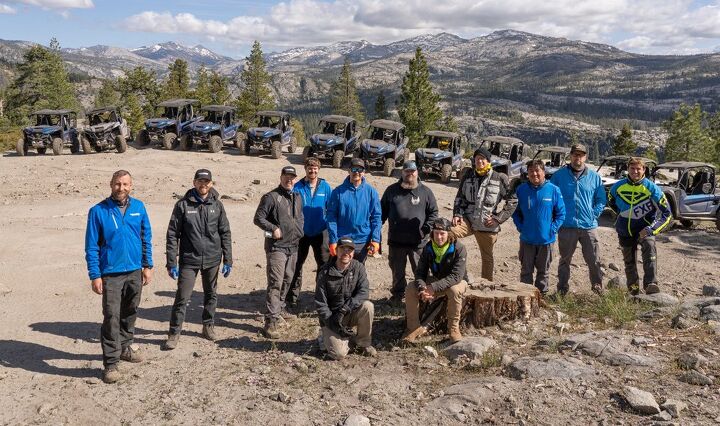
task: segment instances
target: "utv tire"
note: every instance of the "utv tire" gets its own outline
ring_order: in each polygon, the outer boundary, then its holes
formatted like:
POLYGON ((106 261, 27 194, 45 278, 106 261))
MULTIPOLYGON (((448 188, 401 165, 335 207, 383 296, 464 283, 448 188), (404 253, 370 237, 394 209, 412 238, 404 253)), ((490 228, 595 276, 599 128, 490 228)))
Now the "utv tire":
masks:
POLYGON ((689 219, 680 219, 680 221, 681 225, 685 228, 690 229, 693 227, 693 221, 689 219))
POLYGON ((83 153, 86 154, 90 154, 90 152, 92 148, 91 144, 88 138, 84 136, 81 136, 80 139, 83 153))
POLYGON ((449 164, 443 164, 441 168, 440 177, 440 181, 445 184, 449 183, 451 178, 452 172, 452 166, 449 164))
POLYGON ((173 133, 166 133, 163 138, 162 143, 163 147, 167 150, 171 150, 173 149, 176 142, 177 136, 173 133))
POLYGON ((193 146, 193 142, 190 137, 190 135, 184 135, 179 138, 179 142, 177 148, 182 151, 189 151, 191 150, 193 146))
POLYGON ((271 156, 273 159, 277 159, 281 157, 281 146, 280 141, 276 140, 271 142, 271 147, 270 152, 271 156))
POLYGON ((150 141, 150 140, 147 129, 142 129, 137 132, 135 139, 136 144, 140 146, 145 146, 149 145, 150 141))
POLYGON ((124 153, 127 149, 127 144, 126 139, 121 135, 119 134, 115 136, 115 147, 118 153, 124 153))
MULTIPOLYGON (((19 139, 16 144, 16 151, 18 156, 24 156, 28 153, 25 147, 25 143, 23 139, 19 139)), ((38 151, 39 153, 39 148, 38 151)))
POLYGON ((344 157, 344 152, 342 149, 338 149, 333 152, 332 161, 332 166, 335 168, 341 168, 343 159, 344 157))
POLYGON ((297 140, 294 136, 290 138, 290 140, 288 148, 288 153, 293 154, 294 154, 297 149, 297 140))
POLYGON ((62 154, 63 146, 63 140, 59 138, 54 138, 52 142, 52 145, 53 155, 60 155, 62 154))
POLYGON ((302 154, 303 161, 312 156, 312 151, 310 146, 305 146, 307 147, 304 147, 302 154))
POLYGON ((384 176, 391 176, 393 171, 395 167, 395 162, 393 158, 387 158, 384 160, 383 167, 383 172, 384 176))
POLYGON ((46 152, 47 148, 43 147, 44 148, 38 148, 36 149, 39 156, 40 155, 44 155, 46 152))
POLYGON ((215 153, 220 152, 223 144, 222 139, 218 136, 216 135, 211 137, 209 141, 209 150, 210 152, 215 153))
POLYGON ((240 138, 238 137, 235 142, 235 146, 238 148, 240 155, 247 155, 249 154, 248 143, 246 138, 240 138))

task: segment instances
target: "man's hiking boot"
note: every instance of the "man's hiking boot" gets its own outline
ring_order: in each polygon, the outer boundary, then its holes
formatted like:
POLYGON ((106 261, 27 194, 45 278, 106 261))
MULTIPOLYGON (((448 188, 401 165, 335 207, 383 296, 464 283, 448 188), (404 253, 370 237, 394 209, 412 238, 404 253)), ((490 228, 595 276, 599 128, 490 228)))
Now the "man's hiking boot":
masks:
POLYGON ((377 350, 372 346, 369 346, 365 347, 358 347, 357 350, 361 355, 368 357, 377 357, 377 350))
POLYGON ((121 377, 121 375, 117 365, 113 364, 106 367, 103 372, 102 379, 104 383, 111 384, 117 382, 121 377))
POLYGON ((594 284, 593 284, 591 288, 593 293, 597 294, 599 296, 603 296, 604 294, 604 290, 602 284, 598 283, 594 284))
POLYGON ((175 334, 169 334, 167 339, 163 346, 162 350, 172 350, 176 348, 179 341, 180 336, 180 332, 175 334))
POLYGON ((655 283, 651 283, 646 286, 645 287, 645 293, 649 295, 651 294, 655 294, 660 292, 659 286, 655 283))
POLYGON ((288 321, 295 320, 297 319, 297 315, 294 314, 285 309, 284 309, 280 312, 280 316, 281 316, 283 320, 288 321))
POLYGON ((628 287, 628 291, 630 295, 635 296, 640 294, 640 286, 637 284, 629 284, 628 287))
POLYGON ((266 322, 264 327, 262 331, 262 333, 266 338, 271 339, 278 339, 280 336, 277 326, 277 323, 274 321, 270 321, 266 322))
POLYGON ((130 345, 123 350, 121 354, 120 359, 127 362, 136 363, 142 362, 144 359, 139 350, 132 347, 134 345, 130 345))
POLYGON ((214 324, 204 324, 203 327, 202 332, 202 336, 208 340, 213 341, 215 341, 217 338, 214 328, 214 324))
POLYGON ((463 338, 459 327, 455 326, 457 327, 450 327, 449 333, 449 337, 452 343, 456 343, 462 340, 463 338))

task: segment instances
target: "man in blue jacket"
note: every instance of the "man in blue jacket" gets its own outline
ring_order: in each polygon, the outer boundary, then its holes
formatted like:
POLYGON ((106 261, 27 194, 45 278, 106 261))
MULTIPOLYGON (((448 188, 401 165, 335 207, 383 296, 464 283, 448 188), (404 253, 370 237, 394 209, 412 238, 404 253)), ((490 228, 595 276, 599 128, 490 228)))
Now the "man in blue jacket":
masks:
POLYGON ((569 290, 570 267, 575 250, 579 241, 581 246, 584 259, 589 269, 591 288, 596 294, 603 294, 603 274, 600 263, 598 238, 597 231, 598 223, 597 219, 601 214, 606 204, 607 199, 601 178, 597 173, 586 166, 587 152, 586 148, 580 144, 574 144, 571 148, 571 163, 557 171, 551 178, 551 182, 559 188, 563 196, 566 211, 565 220, 558 233, 558 245, 560 256, 560 260, 558 268, 558 294, 565 295, 569 290))
POLYGON ((533 271, 537 270, 534 285, 545 295, 549 290, 549 268, 552 261, 552 245, 556 240, 557 233, 565 218, 565 208, 561 192, 559 188, 545 179, 545 172, 543 160, 532 160, 527 163, 528 181, 520 185, 517 189, 518 206, 512 217, 520 235, 519 259, 521 263, 520 281, 529 284, 533 284, 533 271))
POLYGON ((153 262, 152 258, 151 227, 144 204, 140 201, 130 197, 133 185, 131 174, 123 169, 114 173, 110 182, 111 196, 92 207, 89 211, 85 239, 86 262, 92 290, 102 296, 103 314, 104 318, 101 330, 101 343, 104 367, 103 380, 107 383, 113 383, 121 378, 117 365, 120 360, 136 363, 142 361, 142 357, 133 343, 134 326, 141 297, 142 286, 149 284, 152 279, 153 262))
POLYGON ((623 255, 628 290, 633 296, 640 293, 638 272, 636 263, 637 253, 637 245, 641 246, 644 273, 643 280, 643 286, 646 293, 651 294, 660 292, 656 278, 657 264, 655 242, 655 236, 672 222, 672 214, 664 194, 657 185, 645 177, 645 164, 640 158, 631 158, 628 163, 628 177, 617 182, 611 187, 609 195, 609 207, 618 215, 615 225, 623 255))
POLYGON ((326 217, 328 228, 329 247, 331 256, 336 256, 337 242, 340 236, 346 236, 353 240, 356 248, 354 256, 355 260, 364 263, 367 255, 373 255, 379 251, 381 239, 382 214, 379 196, 377 192, 365 179, 365 162, 359 158, 353 158, 349 174, 342 184, 332 191, 326 217))
POLYGON ((294 274, 286 298, 286 309, 297 312, 302 283, 302 268, 312 246, 317 271, 329 260, 327 232, 327 223, 325 219, 326 212, 332 190, 331 186, 323 179, 319 177, 320 161, 314 157, 308 157, 305 162, 305 167, 306 176, 294 185, 293 191, 301 196, 303 204, 304 228, 304 235, 299 241, 297 259, 294 274))

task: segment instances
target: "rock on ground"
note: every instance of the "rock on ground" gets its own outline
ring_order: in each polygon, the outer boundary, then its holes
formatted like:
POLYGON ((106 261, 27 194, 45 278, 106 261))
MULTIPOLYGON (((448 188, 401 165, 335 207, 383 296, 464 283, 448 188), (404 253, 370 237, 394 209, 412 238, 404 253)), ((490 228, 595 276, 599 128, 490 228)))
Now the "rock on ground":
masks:
POLYGON ((703 296, 707 296, 720 297, 720 285, 703 285, 703 287, 702 292, 703 296))
POLYGON ((549 356, 541 356, 533 358, 527 357, 520 358, 512 362, 507 368, 507 372, 510 377, 517 379, 522 379, 527 377, 534 378, 565 378, 590 377, 596 374, 596 370, 592 367, 574 358, 561 358, 549 356))
POLYGON ((490 349, 497 346, 496 342, 492 339, 487 337, 466 337, 461 341, 453 344, 444 349, 443 352, 449 359, 453 360, 462 355, 467 356, 470 360, 480 358, 490 349))
POLYGON ((341 425, 346 426, 371 426, 370 419, 364 416, 357 414, 350 414, 341 425))
POLYGON ((633 348, 623 336, 614 335, 608 332, 599 333, 593 332, 570 336, 563 342, 563 346, 569 347, 573 350, 578 350, 587 355, 595 357, 600 361, 608 365, 621 366, 643 366, 648 367, 658 365, 657 359, 651 356, 636 353, 637 348, 633 348))
POLYGON ((704 321, 709 321, 711 320, 716 321, 720 321, 720 305, 711 305, 702 308, 700 312, 700 319, 704 321))
POLYGON ((697 353, 693 352, 684 352, 679 355, 677 359, 678 365, 682 368, 690 370, 700 368, 707 366, 709 362, 707 358, 697 353))
POLYGON ((681 401, 672 399, 667 399, 661 406, 662 409, 666 411, 674 418, 678 418, 681 412, 687 408, 687 404, 681 401))
POLYGON ((630 386, 625 386, 623 390, 623 395, 631 407, 638 412, 645 415, 652 415, 660 413, 660 409, 658 404, 652 394, 646 391, 630 386))
POLYGON ((710 378, 703 374, 695 370, 691 370, 680 375, 678 379, 683 382, 690 384, 701 386, 708 386, 713 385, 714 381, 710 378))
POLYGON ((648 294, 640 294, 632 297, 635 299, 659 306, 674 306, 680 303, 679 299, 669 293, 662 293, 648 294))

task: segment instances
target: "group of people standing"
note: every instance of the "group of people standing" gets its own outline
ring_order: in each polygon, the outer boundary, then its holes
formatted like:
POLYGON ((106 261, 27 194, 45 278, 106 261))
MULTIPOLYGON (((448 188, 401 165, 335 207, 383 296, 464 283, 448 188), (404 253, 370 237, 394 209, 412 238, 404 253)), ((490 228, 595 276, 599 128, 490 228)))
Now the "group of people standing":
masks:
MULTIPOLYGON (((556 239, 560 253, 557 294, 564 295, 569 291, 570 264, 578 241, 590 271, 591 290, 602 294, 602 279, 596 221, 606 205, 606 195, 599 176, 585 165, 586 149, 580 144, 571 148, 571 162, 546 181, 542 161, 528 161, 528 180, 513 191, 506 175, 492 170, 490 152, 482 147, 473 152, 473 169, 462 177, 454 202, 452 220, 439 217, 436 199, 431 189, 420 181, 415 161, 405 161, 399 181, 388 186, 382 196, 366 181, 364 160, 353 158, 346 178, 335 190, 319 175, 320 161, 310 157, 304 162, 305 176, 299 180, 295 166, 282 167, 278 187, 263 195, 252 220, 264 233, 267 286, 263 335, 269 339, 279 339, 282 324, 297 317, 302 280, 302 269, 312 247, 316 265, 314 302, 321 327, 322 347, 332 359, 341 359, 353 350, 370 357, 378 354, 372 345, 373 304, 369 299, 369 283, 364 264, 367 257, 381 252, 381 227, 388 221, 388 259, 392 281, 390 303, 406 306, 406 337, 420 327, 419 306, 445 296, 450 341, 461 341, 460 318, 463 296, 471 281, 467 272, 467 251, 460 239, 473 234, 480 249, 483 279, 493 281, 494 251, 501 224, 512 218, 520 234, 521 281, 535 285, 544 295, 549 291, 548 274, 556 239), (414 280, 405 279, 408 261, 414 280)), ((103 379, 109 383, 119 380, 118 361, 139 362, 144 358, 133 342, 134 325, 143 286, 151 282, 153 267, 150 223, 143 202, 131 197, 132 176, 122 169, 112 174, 110 196, 90 209, 85 240, 86 258, 92 290, 103 296, 103 323, 101 331, 104 370, 103 379)), ((166 234, 166 267, 168 275, 178 282, 164 350, 176 349, 196 278, 200 273, 203 289, 202 336, 212 341, 217 338, 214 327, 218 276, 229 277, 233 268, 230 224, 209 170, 201 169, 194 174, 193 187, 175 204, 166 234)), ((629 292, 639 294, 636 260, 637 245, 642 247, 645 292, 657 292, 654 238, 672 219, 661 191, 644 176, 644 166, 639 158, 630 160, 628 177, 612 186, 609 206, 618 213, 617 228, 625 262, 629 292)))

